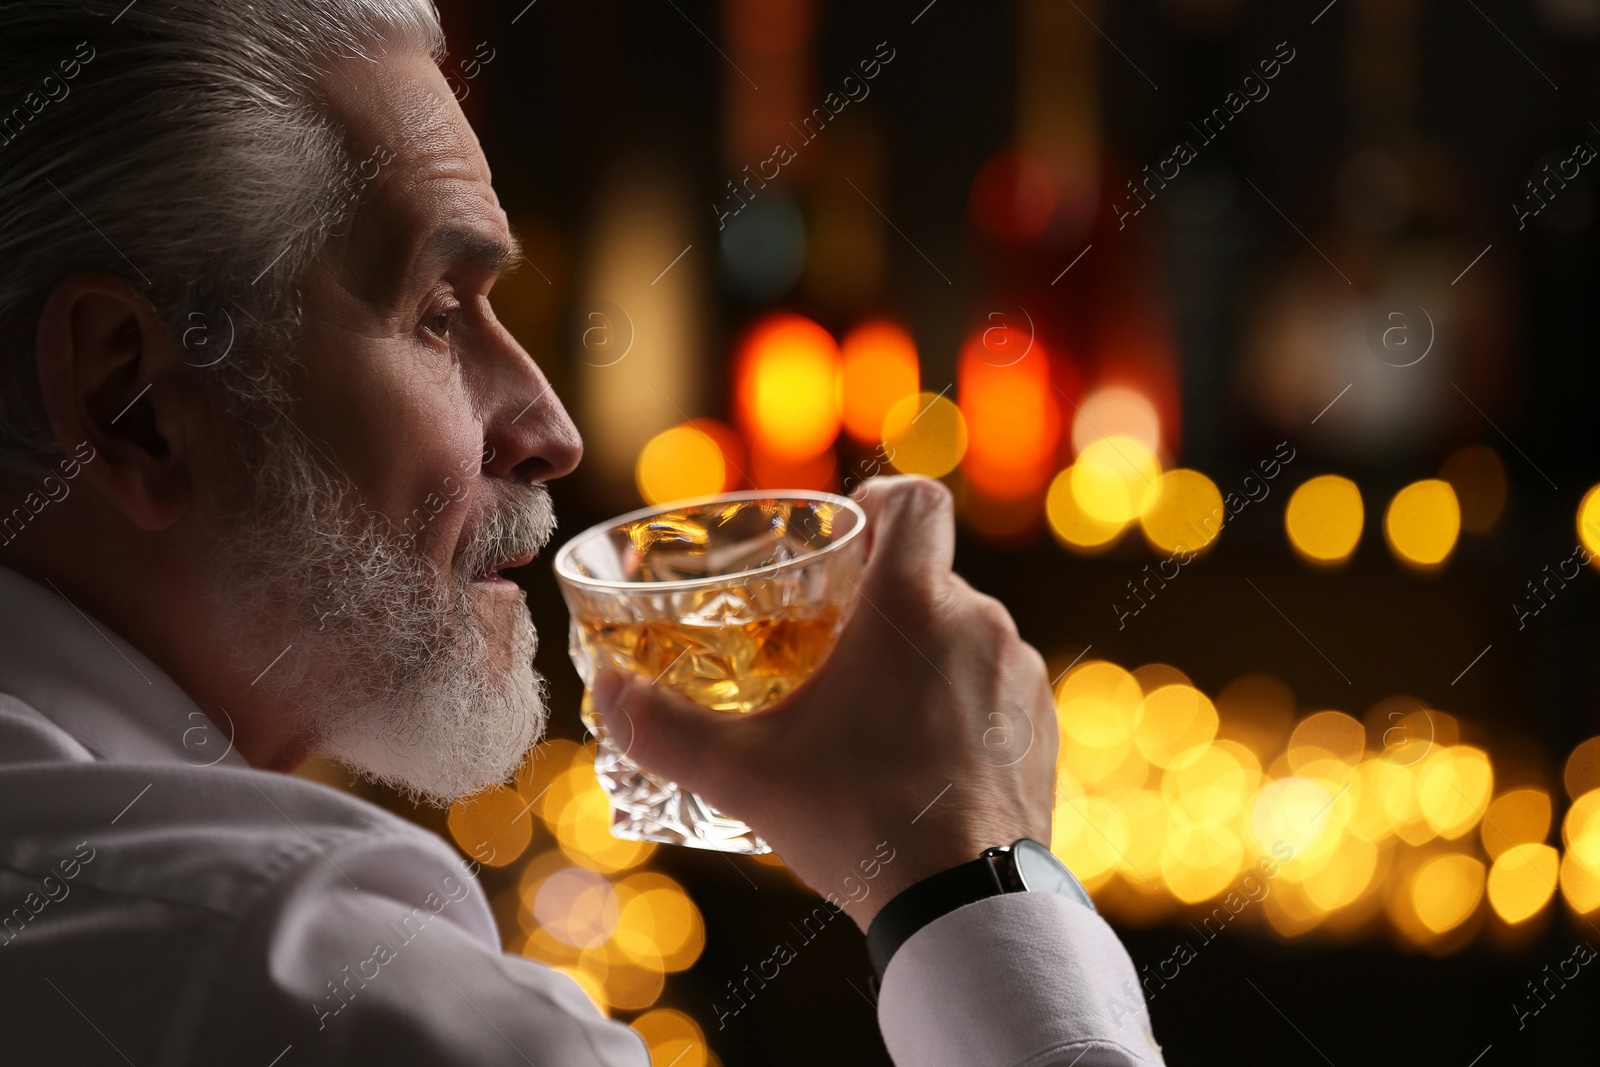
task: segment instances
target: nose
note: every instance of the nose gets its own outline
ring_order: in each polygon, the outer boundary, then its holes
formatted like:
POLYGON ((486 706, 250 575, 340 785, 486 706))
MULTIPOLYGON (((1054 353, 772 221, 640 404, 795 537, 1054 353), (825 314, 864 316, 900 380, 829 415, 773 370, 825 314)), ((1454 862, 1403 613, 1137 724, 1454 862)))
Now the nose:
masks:
POLYGON ((553 480, 571 473, 582 459, 583 445, 579 432, 541 369, 504 326, 496 322, 481 357, 484 404, 485 475, 528 482, 553 480))

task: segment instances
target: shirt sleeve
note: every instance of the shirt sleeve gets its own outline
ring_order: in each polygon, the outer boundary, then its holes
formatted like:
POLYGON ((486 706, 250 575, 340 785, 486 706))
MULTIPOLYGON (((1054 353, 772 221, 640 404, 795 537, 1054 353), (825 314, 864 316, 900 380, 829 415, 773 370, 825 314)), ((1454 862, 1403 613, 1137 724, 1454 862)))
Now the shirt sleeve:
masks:
POLYGON ((899 948, 885 973, 879 995, 879 1026, 894 1062, 901 1067, 1109 1067, 1163 1063, 1133 964, 1111 927, 1097 913, 1057 893, 1025 892, 999 895, 968 904, 923 927, 899 948))

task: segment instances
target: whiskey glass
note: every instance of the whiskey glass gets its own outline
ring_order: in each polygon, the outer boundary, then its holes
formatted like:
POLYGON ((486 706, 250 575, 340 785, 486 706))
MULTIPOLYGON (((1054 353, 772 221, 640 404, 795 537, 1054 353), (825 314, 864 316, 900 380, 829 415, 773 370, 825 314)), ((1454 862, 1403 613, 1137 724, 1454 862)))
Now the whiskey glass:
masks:
POLYGON ((585 685, 581 718, 598 740, 595 769, 613 809, 612 833, 619 838, 669 843, 730 853, 761 854, 771 850, 744 822, 712 807, 698 796, 637 766, 628 756, 633 727, 619 728, 627 708, 618 706, 608 728, 593 718, 592 687, 602 664, 631 671, 717 711, 740 715, 763 708, 798 686, 829 653, 853 605, 865 555, 865 514, 853 500, 823 492, 756 490, 661 505, 629 513, 578 534, 558 551, 553 567, 571 614, 569 653, 585 685))

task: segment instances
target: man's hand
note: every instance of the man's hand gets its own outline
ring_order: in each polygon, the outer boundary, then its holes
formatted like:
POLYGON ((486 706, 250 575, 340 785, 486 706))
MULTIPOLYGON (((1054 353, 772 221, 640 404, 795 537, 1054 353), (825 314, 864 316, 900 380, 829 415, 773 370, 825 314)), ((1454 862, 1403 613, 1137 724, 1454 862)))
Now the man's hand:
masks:
POLYGON ((744 716, 712 711, 635 676, 609 672, 596 682, 596 705, 619 746, 643 767, 702 796, 717 808, 750 824, 809 886, 837 900, 862 930, 895 893, 934 873, 976 858, 983 849, 1027 836, 1049 843, 1058 732, 1042 656, 1020 639, 1010 615, 998 601, 974 590, 951 570, 955 534, 950 493, 942 484, 925 478, 895 477, 870 480, 857 493, 868 516, 869 555, 856 603, 835 648, 811 678, 779 702, 744 716))

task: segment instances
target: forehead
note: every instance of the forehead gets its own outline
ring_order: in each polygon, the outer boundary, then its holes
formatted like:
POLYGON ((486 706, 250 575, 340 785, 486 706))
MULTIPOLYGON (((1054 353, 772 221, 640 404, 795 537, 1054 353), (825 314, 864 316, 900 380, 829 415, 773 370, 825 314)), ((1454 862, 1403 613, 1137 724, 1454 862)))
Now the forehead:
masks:
POLYGON ((321 82, 333 118, 343 125, 351 158, 361 166, 355 178, 360 206, 330 242, 329 252, 354 270, 342 271, 353 293, 380 305, 392 300, 419 240, 448 220, 494 235, 507 235, 506 221, 491 183, 491 174, 476 137, 436 64, 424 53, 402 52, 375 61, 342 60, 321 82))

